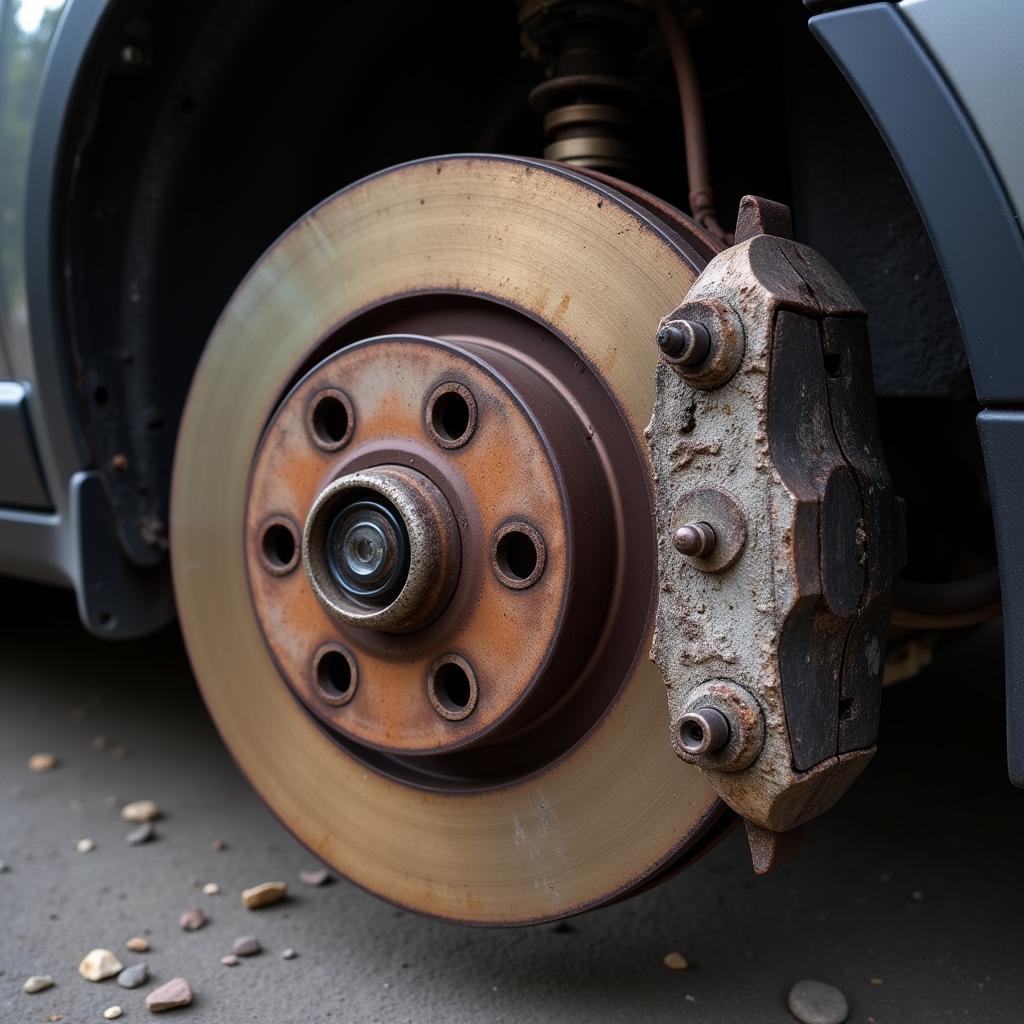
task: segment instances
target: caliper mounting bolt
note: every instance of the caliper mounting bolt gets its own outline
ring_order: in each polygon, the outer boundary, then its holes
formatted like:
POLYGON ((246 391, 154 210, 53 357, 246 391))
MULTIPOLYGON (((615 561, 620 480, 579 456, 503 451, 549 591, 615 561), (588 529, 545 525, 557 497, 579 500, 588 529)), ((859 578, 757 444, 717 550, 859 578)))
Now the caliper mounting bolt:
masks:
POLYGON ((730 736, 729 720, 719 711, 712 707, 702 707, 681 716, 678 724, 679 744, 686 753, 696 757, 704 754, 713 753, 721 749, 728 743, 730 736))
POLYGON ((687 556, 701 558, 707 556, 714 550, 717 540, 714 528, 708 522, 698 521, 693 521, 680 526, 673 535, 673 544, 677 551, 687 556))
POLYGON ((756 699, 747 689, 728 679, 710 679, 694 688, 678 716, 673 720, 671 736, 674 752, 682 760, 708 770, 730 773, 745 770, 757 759, 764 741, 764 716, 756 699))
POLYGON ((696 320, 672 320, 662 325, 656 337, 657 344, 664 359, 674 365, 695 366, 706 359, 711 348, 711 336, 707 328, 696 320))

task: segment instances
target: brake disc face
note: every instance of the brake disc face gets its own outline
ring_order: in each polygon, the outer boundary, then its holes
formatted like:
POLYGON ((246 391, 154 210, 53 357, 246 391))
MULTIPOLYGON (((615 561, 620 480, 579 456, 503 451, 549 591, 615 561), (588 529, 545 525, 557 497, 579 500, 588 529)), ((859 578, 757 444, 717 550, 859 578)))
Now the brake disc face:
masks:
POLYGON ((651 471, 642 434, 653 410, 656 327, 703 266, 704 241, 668 211, 652 212, 607 184, 529 160, 470 157, 411 163, 355 184, 311 212, 270 249, 232 298, 207 347, 186 407, 176 460, 172 509, 174 574, 183 631, 204 697, 234 756, 279 818, 317 854, 365 888, 420 912, 482 923, 522 923, 559 917, 615 898, 687 859, 718 832, 722 807, 697 771, 671 754, 661 676, 647 659, 654 619, 656 562, 651 471))

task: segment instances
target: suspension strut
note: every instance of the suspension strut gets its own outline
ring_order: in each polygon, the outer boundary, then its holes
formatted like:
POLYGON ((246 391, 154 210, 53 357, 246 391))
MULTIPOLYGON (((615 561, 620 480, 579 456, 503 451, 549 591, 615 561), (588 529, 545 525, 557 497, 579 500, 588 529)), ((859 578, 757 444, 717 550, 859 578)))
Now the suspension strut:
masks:
POLYGON ((615 172, 631 169, 636 159, 632 140, 633 114, 642 96, 634 71, 637 54, 651 35, 652 19, 648 4, 641 0, 519 0, 519 14, 524 50, 546 68, 547 78, 530 92, 530 104, 544 115, 544 129, 548 142, 543 154, 548 159, 596 170, 615 172))

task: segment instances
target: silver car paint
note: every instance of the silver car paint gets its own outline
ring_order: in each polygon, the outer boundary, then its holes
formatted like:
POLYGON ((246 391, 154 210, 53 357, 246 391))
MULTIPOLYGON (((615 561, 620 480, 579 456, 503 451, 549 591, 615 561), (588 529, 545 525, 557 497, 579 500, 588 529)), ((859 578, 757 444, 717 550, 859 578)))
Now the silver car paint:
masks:
POLYGON ((903 0, 899 7, 957 94, 996 167, 1019 222, 1024 218, 1024 60, 1024 2, 1017 0, 903 0))

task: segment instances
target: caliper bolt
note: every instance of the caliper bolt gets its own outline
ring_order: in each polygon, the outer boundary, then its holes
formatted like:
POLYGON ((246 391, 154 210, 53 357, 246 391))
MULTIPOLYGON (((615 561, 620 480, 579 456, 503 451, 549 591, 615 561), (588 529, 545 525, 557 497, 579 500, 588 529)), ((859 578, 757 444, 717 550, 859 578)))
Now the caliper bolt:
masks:
POLYGON ((717 539, 714 529, 709 523, 701 521, 693 521, 685 524, 677 529, 673 536, 673 546, 682 554, 693 557, 706 557, 714 550, 717 539))
POLYGON ((728 679, 709 679, 694 688, 672 722, 670 735, 674 752, 682 760, 708 770, 730 773, 745 770, 756 760, 763 746, 765 726, 763 714, 756 698, 745 688, 728 679))
POLYGON ((715 752, 722 749, 728 743, 730 736, 730 726, 726 717, 719 711, 711 707, 701 707, 680 717, 678 725, 680 747, 691 756, 698 756, 715 752))
POLYGON ((675 365, 694 366, 705 360, 711 348, 711 337, 706 327, 697 321, 689 320, 676 320, 667 322, 659 329, 656 340, 660 351, 665 360, 675 365))

